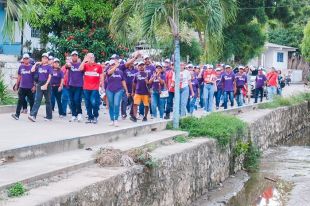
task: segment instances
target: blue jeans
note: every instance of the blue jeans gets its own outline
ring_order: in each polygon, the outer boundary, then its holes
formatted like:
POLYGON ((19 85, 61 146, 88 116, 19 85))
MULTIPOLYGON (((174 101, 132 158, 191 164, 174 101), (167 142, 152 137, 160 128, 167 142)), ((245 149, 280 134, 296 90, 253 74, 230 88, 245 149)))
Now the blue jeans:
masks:
POLYGON ((111 121, 115 121, 118 120, 120 111, 120 104, 123 96, 124 90, 122 89, 116 92, 113 92, 109 90, 106 91, 107 96, 109 103, 109 111, 110 119, 111 121))
POLYGON ((277 87, 273 86, 268 86, 267 90, 268 92, 268 98, 271 102, 273 98, 277 93, 277 87))
POLYGON ((160 94, 156 91, 155 90, 152 94, 151 99, 152 104, 151 107, 152 112, 152 116, 156 118, 157 116, 157 107, 158 107, 160 118, 163 118, 165 105, 166 103, 166 98, 160 98, 160 94))
POLYGON ((46 118, 48 119, 52 119, 52 113, 51 96, 51 87, 52 86, 48 85, 47 90, 41 90, 41 86, 45 84, 45 82, 39 82, 36 86, 35 101, 30 113, 30 116, 32 116, 36 117, 39 109, 40 108, 43 96, 44 96, 45 100, 46 108, 46 118))
POLYGON ((100 102, 100 98, 99 91, 97 90, 84 90, 85 105, 86 105, 87 112, 88 118, 89 120, 93 120, 94 118, 98 118, 99 114, 98 112, 99 110, 100 102))
MULTIPOLYGON (((200 99, 199 104, 202 109, 204 106, 204 96, 202 95, 200 95, 200 99)), ((199 86, 200 94, 203 94, 204 90, 204 84, 202 84, 199 86)))
POLYGON ((204 102, 204 107, 205 111, 210 112, 212 112, 213 108, 213 104, 214 90, 214 85, 212 84, 204 84, 204 90, 203 88, 204 94, 203 92, 204 102))
POLYGON ((231 103, 231 107, 235 106, 234 105, 234 92, 232 91, 224 91, 224 109, 227 109, 228 100, 228 96, 229 98, 231 103))
POLYGON ((181 117, 186 116, 186 109, 187 103, 189 96, 189 88, 188 86, 184 88, 181 88, 180 91, 180 115, 181 117))
POLYGON ((165 113, 166 111, 166 115, 168 115, 168 117, 173 110, 173 106, 174 92, 169 92, 169 95, 167 99, 166 109, 165 113))
POLYGON ((67 113, 67 106, 69 105, 71 111, 71 105, 70 101, 69 88, 67 87, 63 87, 61 99, 63 111, 65 116, 67 113))
POLYGON ((277 89, 277 94, 280 96, 282 96, 282 89, 283 88, 279 87, 277 89))
POLYGON ((193 114, 194 110, 196 106, 197 97, 191 98, 191 96, 188 100, 187 106, 187 110, 189 114, 193 114))
POLYGON ((237 88, 237 92, 236 99, 238 107, 244 106, 243 105, 243 98, 242 89, 241 88, 237 88))
POLYGON ((78 114, 82 114, 81 101, 82 103, 82 94, 83 90, 82 87, 76 87, 70 86, 69 89, 70 100, 72 113, 72 116, 76 117, 78 114))
POLYGON ((215 94, 216 103, 216 107, 219 108, 222 94, 224 92, 220 89, 218 89, 217 92, 215 92, 214 96, 215 94))

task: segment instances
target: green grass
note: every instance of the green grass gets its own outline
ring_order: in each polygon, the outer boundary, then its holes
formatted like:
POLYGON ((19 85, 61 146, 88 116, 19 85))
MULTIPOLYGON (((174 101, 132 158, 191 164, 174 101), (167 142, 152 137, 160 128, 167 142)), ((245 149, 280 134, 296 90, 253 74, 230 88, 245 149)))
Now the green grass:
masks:
POLYGON ((229 144, 232 137, 236 137, 238 135, 243 135, 246 129, 246 123, 234 116, 221 113, 212 113, 212 114, 200 118, 192 117, 187 117, 180 120, 180 129, 189 132, 189 137, 208 137, 212 138, 217 139, 220 146, 226 146, 229 144))
POLYGON ((249 141, 249 145, 247 150, 245 154, 244 165, 244 167, 247 171, 252 172, 256 172, 259 168, 259 166, 261 154, 260 150, 250 142, 249 141))
POLYGON ((0 105, 5 105, 16 104, 17 100, 11 96, 11 94, 9 93, 7 85, 6 86, 3 78, 3 75, 0 74, 0 105))
POLYGON ((182 136, 176 136, 174 139, 174 141, 180 143, 184 143, 188 142, 188 139, 186 137, 182 136))
POLYGON ((23 184, 19 182, 16 183, 8 189, 8 196, 11 197, 16 197, 23 196, 25 194, 26 190, 23 184))
POLYGON ((278 96, 274 97, 273 101, 261 104, 257 107, 260 109, 272 109, 280 107, 291 106, 299 104, 304 102, 305 101, 310 101, 310 93, 301 93, 299 94, 294 96, 286 97, 282 97, 278 96))

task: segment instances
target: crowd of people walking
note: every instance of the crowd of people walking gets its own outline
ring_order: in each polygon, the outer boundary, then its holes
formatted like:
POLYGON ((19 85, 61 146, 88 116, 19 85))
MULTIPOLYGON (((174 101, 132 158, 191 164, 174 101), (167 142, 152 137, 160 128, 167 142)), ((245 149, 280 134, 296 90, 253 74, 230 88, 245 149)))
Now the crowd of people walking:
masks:
POLYGON ((158 118, 170 119, 170 115, 173 110, 175 87, 180 87, 180 116, 192 115, 200 106, 206 114, 222 108, 234 107, 235 103, 239 107, 250 103, 253 96, 255 103, 262 102, 265 96, 270 100, 276 95, 281 95, 282 89, 285 85, 285 78, 273 67, 267 72, 262 66, 256 69, 251 66, 239 66, 234 68, 229 65, 221 64, 192 65, 181 62, 180 67, 180 85, 175 85, 174 63, 168 58, 163 62, 155 62, 147 55, 142 56, 140 52, 136 52, 126 61, 122 59, 116 54, 111 56, 110 60, 102 63, 96 63, 94 53, 88 53, 83 58, 74 50, 62 67, 59 59, 51 56, 47 53, 42 54, 42 60, 35 63, 31 61, 29 54, 24 54, 18 72, 17 84, 14 88, 18 93, 18 100, 16 112, 11 116, 18 121, 21 112, 27 113, 27 103, 30 107, 28 120, 35 122, 43 97, 45 101, 46 115, 45 120, 51 121, 56 102, 57 104, 59 118, 64 118, 71 112, 70 122, 83 122, 83 116, 82 102, 84 98, 86 110, 86 123, 97 124, 101 104, 107 107, 112 126, 119 126, 118 120, 127 118, 136 123, 139 119, 147 122, 149 113, 152 118, 158 118))

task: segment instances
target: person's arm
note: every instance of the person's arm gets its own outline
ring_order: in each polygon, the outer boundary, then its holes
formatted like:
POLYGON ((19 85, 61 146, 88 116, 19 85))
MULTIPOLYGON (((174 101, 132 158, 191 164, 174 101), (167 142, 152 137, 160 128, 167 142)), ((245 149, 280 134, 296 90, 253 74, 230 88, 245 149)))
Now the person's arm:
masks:
POLYGON ((62 78, 60 84, 59 88, 58 89, 59 92, 62 91, 64 82, 64 78, 62 78))
POLYGON ((87 54, 84 58, 84 59, 81 63, 79 67, 80 72, 81 71, 84 71, 85 67, 84 69, 85 64, 89 61, 89 58, 87 54))
POLYGON ((140 53, 136 53, 133 58, 129 59, 125 64, 126 69, 127 68, 138 59, 141 54, 140 53))
POLYGON ((191 96, 194 97, 194 92, 193 87, 191 83, 191 80, 188 80, 188 84, 191 92, 191 96))
POLYGON ((128 89, 126 83, 126 81, 124 80, 122 80, 122 85, 126 93, 126 96, 129 96, 128 89))
POLYGON ((107 72, 109 76, 113 74, 115 72, 119 65, 119 62, 116 62, 114 66, 112 66, 110 70, 107 72))
POLYGON ((32 66, 31 71, 32 73, 36 71, 36 67, 41 64, 41 62, 37 62, 32 66))
POLYGON ((53 75, 49 74, 48 78, 45 84, 42 86, 41 87, 42 90, 46 90, 50 82, 52 76, 53 75))
POLYGON ((21 77, 21 76, 19 73, 17 78, 16 85, 16 90, 18 90, 20 85, 21 77))
POLYGON ((132 87, 132 96, 134 96, 136 88, 136 84, 137 83, 133 82, 132 87))

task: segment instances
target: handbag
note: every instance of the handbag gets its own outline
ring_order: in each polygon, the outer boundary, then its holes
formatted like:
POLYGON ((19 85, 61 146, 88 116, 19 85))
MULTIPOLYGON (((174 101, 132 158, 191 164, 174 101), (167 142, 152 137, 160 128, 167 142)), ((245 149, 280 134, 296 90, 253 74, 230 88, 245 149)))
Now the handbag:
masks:
POLYGON ((170 95, 169 94, 168 90, 163 90, 162 92, 161 90, 160 97, 161 98, 166 98, 170 95))

